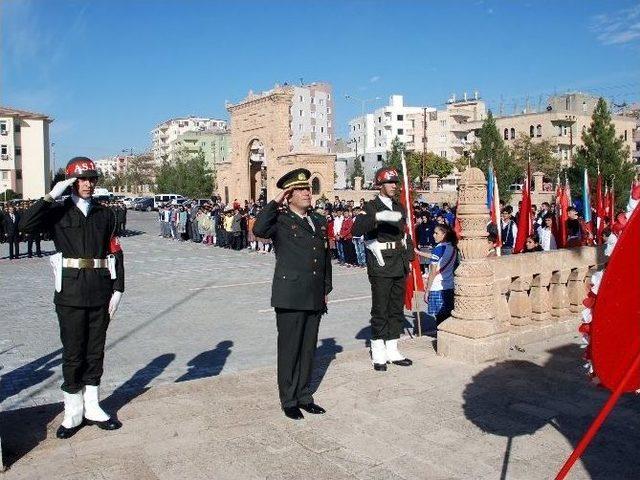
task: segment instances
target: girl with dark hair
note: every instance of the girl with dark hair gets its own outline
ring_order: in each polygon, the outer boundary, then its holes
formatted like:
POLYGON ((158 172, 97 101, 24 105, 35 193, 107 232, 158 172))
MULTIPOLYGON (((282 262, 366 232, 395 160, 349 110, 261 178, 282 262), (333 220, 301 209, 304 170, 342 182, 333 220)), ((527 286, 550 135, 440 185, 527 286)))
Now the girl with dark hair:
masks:
POLYGON ((434 229, 434 238, 437 244, 429 255, 416 249, 416 254, 430 259, 428 272, 425 284, 425 298, 427 305, 427 315, 435 320, 436 326, 449 317, 454 306, 454 273, 458 263, 457 244, 458 240, 456 234, 448 224, 437 224, 434 229))
POLYGON ((540 252, 544 251, 540 244, 540 240, 537 234, 533 234, 528 236, 526 240, 524 253, 536 252, 540 252))

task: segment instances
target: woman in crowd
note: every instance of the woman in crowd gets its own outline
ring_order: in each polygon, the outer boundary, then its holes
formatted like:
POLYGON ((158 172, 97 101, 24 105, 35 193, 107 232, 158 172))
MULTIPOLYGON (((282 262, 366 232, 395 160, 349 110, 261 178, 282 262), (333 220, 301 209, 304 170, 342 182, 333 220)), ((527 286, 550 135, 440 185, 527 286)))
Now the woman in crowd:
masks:
POLYGON ((540 240, 537 234, 533 234, 528 236, 526 240, 524 253, 539 252, 544 251, 540 244, 540 240))
POLYGON ((547 251, 553 250, 557 249, 557 246, 554 234, 553 233, 553 221, 554 219, 553 214, 549 213, 542 218, 542 225, 538 227, 537 232, 542 250, 547 251))
POLYGON ((434 239, 437 244, 429 255, 415 248, 415 253, 430 260, 425 286, 425 292, 427 307, 427 315, 433 318, 437 325, 449 317, 454 305, 454 272, 458 263, 456 234, 447 223, 436 225, 434 229, 434 239))

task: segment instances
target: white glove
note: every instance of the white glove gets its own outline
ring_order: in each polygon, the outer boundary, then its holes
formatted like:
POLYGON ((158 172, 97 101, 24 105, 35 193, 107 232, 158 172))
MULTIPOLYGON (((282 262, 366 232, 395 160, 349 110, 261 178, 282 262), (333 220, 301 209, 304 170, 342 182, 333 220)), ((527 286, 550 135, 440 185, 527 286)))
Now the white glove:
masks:
POLYGON ((388 210, 384 210, 376 213, 375 217, 378 222, 396 223, 400 221, 402 217, 402 215, 400 212, 388 210))
POLYGON ((70 178, 62 181, 57 182, 49 193, 48 195, 54 200, 60 197, 68 187, 69 187, 78 179, 74 178, 70 178))
POLYGON ((108 310, 111 319, 112 321, 114 317, 117 310, 122 297, 123 293, 119 291, 114 291, 110 300, 108 310))

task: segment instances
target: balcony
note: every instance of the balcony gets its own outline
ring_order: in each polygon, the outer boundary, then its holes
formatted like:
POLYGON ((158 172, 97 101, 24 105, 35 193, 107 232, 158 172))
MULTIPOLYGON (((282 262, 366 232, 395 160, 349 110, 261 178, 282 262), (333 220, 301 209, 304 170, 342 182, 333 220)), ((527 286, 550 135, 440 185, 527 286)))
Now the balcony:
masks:
POLYGON ((473 113, 472 111, 466 109, 456 108, 452 108, 447 110, 447 111, 451 116, 463 118, 468 118, 472 117, 473 113))

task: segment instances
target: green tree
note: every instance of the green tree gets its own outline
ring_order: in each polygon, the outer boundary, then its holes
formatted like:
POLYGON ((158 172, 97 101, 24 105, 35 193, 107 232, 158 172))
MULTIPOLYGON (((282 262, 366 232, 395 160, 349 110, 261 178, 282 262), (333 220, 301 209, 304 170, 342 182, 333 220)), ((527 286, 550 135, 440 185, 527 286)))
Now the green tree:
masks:
POLYGON ((526 171, 528 160, 531 159, 531 172, 541 171, 551 178, 555 178, 560 171, 561 167, 560 160, 554 153, 551 143, 547 140, 537 141, 533 141, 529 135, 521 134, 514 142, 511 151, 514 160, 522 171, 526 171))
POLYGON ((350 177, 351 184, 355 189, 355 177, 359 177, 364 180, 364 171, 359 156, 356 156, 354 160, 353 171, 350 177))
MULTIPOLYGON (((487 175, 490 166, 492 163, 496 174, 500 198, 506 202, 510 199, 511 195, 509 187, 516 179, 524 177, 524 172, 515 162, 509 150, 505 144, 496 126, 495 120, 490 110, 487 117, 484 121, 478 135, 480 142, 475 144, 472 150, 472 156, 470 159, 464 158, 463 160, 471 165, 480 169, 487 175)), ((462 171, 467 165, 460 165, 462 171)))
POLYGON ((4 201, 8 201, 22 198, 22 195, 17 193, 11 189, 8 189, 0 193, 0 200, 4 201))
POLYGON ((402 163, 401 161, 402 155, 405 151, 405 145, 401 142, 397 136, 392 140, 391 146, 391 150, 387 153, 387 157, 385 161, 383 161, 383 166, 388 167, 394 167, 402 176, 402 163))
POLYGON ((591 125, 582 135, 583 146, 579 148, 574 158, 573 164, 567 172, 573 193, 581 192, 585 167, 590 177, 592 186, 594 186, 599 164, 600 171, 605 181, 615 177, 614 186, 616 201, 616 208, 623 209, 628 201, 630 185, 635 175, 634 165, 629 160, 629 151, 622 138, 616 136, 615 129, 611 119, 611 115, 604 99, 600 97, 593 112, 591 125))
POLYGON ((432 152, 428 152, 425 154, 417 152, 411 152, 407 154, 407 167, 409 171, 410 178, 415 179, 420 177, 424 174, 423 182, 425 182, 427 177, 431 175, 436 175, 440 178, 446 177, 452 173, 454 168, 453 164, 444 158, 432 152))
POLYGON ((167 193, 174 193, 181 194, 190 198, 203 198, 211 196, 213 190, 214 174, 205 161, 204 152, 200 151, 194 156, 190 156, 183 152, 178 153, 175 160, 171 162, 165 161, 156 170, 156 183, 158 192, 167 193))
POLYGON ((127 165, 126 179, 129 190, 135 193, 139 193, 144 185, 149 185, 152 181, 154 170, 153 157, 148 154, 140 154, 130 159, 127 165))

